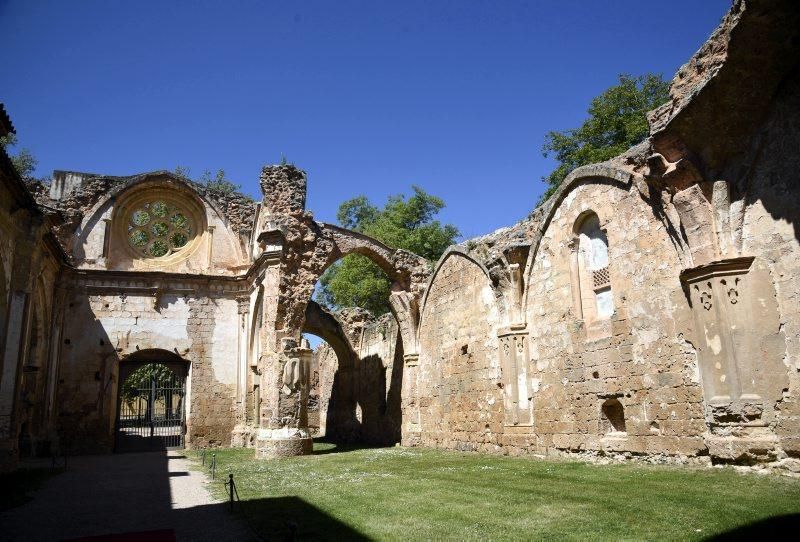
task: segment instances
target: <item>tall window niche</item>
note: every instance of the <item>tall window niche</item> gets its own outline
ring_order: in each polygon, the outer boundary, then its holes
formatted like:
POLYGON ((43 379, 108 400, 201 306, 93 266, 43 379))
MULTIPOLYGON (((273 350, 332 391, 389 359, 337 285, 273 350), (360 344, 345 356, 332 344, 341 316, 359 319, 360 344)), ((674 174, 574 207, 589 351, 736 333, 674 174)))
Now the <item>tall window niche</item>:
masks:
POLYGON ((574 309, 577 317, 585 322, 587 331, 587 338, 591 340, 610 335, 610 320, 615 308, 609 269, 609 255, 607 235, 601 227, 599 217, 590 211, 580 216, 575 225, 572 243, 572 284, 574 309))

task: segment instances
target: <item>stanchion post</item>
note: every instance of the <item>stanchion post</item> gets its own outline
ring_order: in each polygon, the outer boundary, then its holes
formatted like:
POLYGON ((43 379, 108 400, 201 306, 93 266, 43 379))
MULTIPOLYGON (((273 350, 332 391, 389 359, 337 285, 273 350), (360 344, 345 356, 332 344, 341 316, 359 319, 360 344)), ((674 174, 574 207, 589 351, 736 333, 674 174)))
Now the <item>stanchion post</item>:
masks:
POLYGON ((229 473, 229 486, 230 506, 230 510, 233 511, 234 501, 234 477, 233 473, 229 473))

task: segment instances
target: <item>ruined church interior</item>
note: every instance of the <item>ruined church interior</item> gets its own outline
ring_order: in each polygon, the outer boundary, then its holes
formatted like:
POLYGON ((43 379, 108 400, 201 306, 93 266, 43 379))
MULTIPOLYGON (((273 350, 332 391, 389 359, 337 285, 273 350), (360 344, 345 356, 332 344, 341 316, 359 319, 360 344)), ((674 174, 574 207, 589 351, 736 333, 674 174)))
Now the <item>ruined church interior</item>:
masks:
MULTIPOLYGON (((793 3, 737 2, 713 34, 672 79, 669 101, 648 114, 649 139, 611 160, 574 169, 553 196, 518 223, 450 247, 435 264, 356 232, 316 220, 307 205, 307 175, 298 164, 265 165, 260 173, 261 200, 237 193, 221 194, 166 170, 119 176, 58 170, 48 184, 23 181, 4 152, 0 153, 0 470, 11 471, 27 458, 173 448, 241 447, 264 459, 310 454, 314 438, 387 446, 424 447, 492 454, 654 461, 690 465, 762 465, 800 471, 800 184, 797 173, 800 142, 800 19, 793 3), (315 286, 326 269, 350 253, 369 257, 391 279, 390 314, 376 318, 360 309, 327 310, 313 300, 315 286), (313 350, 303 335, 320 336, 326 344, 313 350)), ((13 111, 0 111, 0 136, 14 132, 13 111)))

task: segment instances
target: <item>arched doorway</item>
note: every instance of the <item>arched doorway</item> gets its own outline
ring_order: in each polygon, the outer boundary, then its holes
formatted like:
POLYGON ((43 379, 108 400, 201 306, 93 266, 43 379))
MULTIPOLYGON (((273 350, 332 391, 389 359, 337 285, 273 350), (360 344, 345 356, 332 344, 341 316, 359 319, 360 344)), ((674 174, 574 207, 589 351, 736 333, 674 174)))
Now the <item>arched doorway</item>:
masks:
POLYGON ((116 452, 153 451, 183 448, 185 443, 185 416, 187 363, 174 354, 155 351, 141 354, 121 362, 117 406, 115 448, 116 452))

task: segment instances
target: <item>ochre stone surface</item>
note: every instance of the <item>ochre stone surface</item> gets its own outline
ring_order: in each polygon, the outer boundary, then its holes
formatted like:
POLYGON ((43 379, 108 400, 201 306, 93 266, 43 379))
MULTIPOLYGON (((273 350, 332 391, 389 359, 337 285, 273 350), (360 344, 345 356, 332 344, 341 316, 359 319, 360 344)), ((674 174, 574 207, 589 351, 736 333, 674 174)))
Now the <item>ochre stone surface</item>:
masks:
MULTIPOLYGON (((261 206, 241 194, 219 194, 165 171, 122 177, 58 171, 49 187, 21 180, 3 152, 0 161, 0 469, 12 469, 21 455, 110 452, 118 445, 121 378, 143 364, 158 361, 186 376, 178 407, 185 446, 248 446, 263 458, 309 453, 312 434, 342 441, 429 446, 504 454, 569 455, 696 463, 732 463, 800 469, 800 217, 797 149, 800 139, 800 5, 791 1, 737 0, 717 31, 673 79, 669 102, 649 114, 650 138, 614 159, 574 169, 552 197, 519 223, 450 248, 435 265, 358 233, 315 221, 306 207, 306 174, 290 163, 263 167, 261 206), (392 281, 391 314, 376 318, 356 308, 330 312, 310 300, 319 277, 338 259, 353 252, 372 258, 392 281), (147 257, 128 243, 131 212, 151 196, 180 205, 193 227, 186 245, 163 256, 147 257), (312 354, 301 334, 319 334, 328 344, 312 354)), ((13 128, 4 112, 0 111, 1 136, 13 128)))

